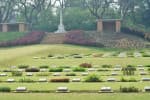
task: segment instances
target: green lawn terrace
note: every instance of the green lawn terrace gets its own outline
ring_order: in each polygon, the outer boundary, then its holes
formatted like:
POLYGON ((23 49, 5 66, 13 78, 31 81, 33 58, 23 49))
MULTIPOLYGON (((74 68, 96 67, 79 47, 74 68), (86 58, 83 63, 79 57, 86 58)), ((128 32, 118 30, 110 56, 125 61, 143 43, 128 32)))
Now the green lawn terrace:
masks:
POLYGON ((31 46, 26 46, 7 48, 1 48, 0 51, 0 62, 1 68, 9 68, 10 66, 27 65, 31 66, 35 66, 37 67, 42 65, 55 66, 77 66, 82 63, 87 62, 85 63, 90 63, 94 66, 101 66, 99 65, 109 64, 114 66, 119 64, 120 65, 124 66, 129 65, 149 65, 149 49, 132 50, 114 49, 101 48, 89 47, 78 46, 68 45, 33 45, 31 46))
POLYGON ((69 45, 34 45, 30 46, 26 46, 7 48, 0 48, 0 62, 1 66, 0 73, 0 86, 5 87, 9 87, 13 93, 19 87, 26 87, 29 93, 36 92, 55 93, 58 87, 67 87, 71 93, 98 93, 102 87, 111 87, 114 93, 120 93, 120 87, 129 87, 133 86, 138 89, 140 93, 143 93, 146 86, 150 86, 149 83, 150 74, 149 69, 150 60, 149 55, 149 49, 138 49, 140 50, 130 49, 131 50, 101 48, 89 47, 69 45), (135 70, 134 75, 124 75, 121 69, 129 65, 135 66, 135 70), (74 70, 74 69, 79 67, 81 63, 87 63, 92 65, 92 68, 82 68, 85 69, 79 72, 74 70), (98 82, 86 82, 87 77, 94 74, 101 80, 98 82), (39 70, 36 72, 31 72, 21 68, 20 65, 28 65, 29 68, 34 68, 39 70), (22 74, 18 76, 12 75, 12 71, 18 71, 22 73, 22 74), (66 82, 54 82, 51 80, 55 80, 64 79, 70 80, 66 82), (53 70, 58 68, 62 69, 59 71, 53 70), (72 81, 75 80, 76 82, 72 81))

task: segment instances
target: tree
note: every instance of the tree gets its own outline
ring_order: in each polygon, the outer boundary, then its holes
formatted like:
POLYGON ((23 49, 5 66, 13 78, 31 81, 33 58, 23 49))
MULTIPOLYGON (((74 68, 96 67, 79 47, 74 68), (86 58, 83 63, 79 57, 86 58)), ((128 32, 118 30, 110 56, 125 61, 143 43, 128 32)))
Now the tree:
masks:
POLYGON ((11 16, 14 10, 17 0, 0 0, 0 23, 4 23, 9 21, 11 18, 11 16))
POLYGON ((37 22, 38 18, 38 17, 43 10, 45 10, 49 9, 52 5, 52 0, 19 0, 18 5, 19 10, 20 8, 20 13, 23 14, 24 17, 26 22, 29 23, 29 26, 31 30, 33 26, 32 25, 37 22))
POLYGON ((84 2, 86 5, 86 6, 91 13, 93 15, 98 19, 102 19, 104 14, 109 7, 110 7, 113 2, 114 4, 114 0, 84 0, 84 2))

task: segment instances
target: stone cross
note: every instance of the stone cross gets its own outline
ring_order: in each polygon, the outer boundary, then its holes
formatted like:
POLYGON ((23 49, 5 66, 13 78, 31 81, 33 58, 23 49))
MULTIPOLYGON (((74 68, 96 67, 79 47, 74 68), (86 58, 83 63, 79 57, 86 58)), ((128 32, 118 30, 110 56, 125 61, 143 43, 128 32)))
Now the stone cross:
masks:
POLYGON ((63 24, 63 9, 64 8, 60 7, 60 24, 58 26, 58 30, 54 33, 66 33, 66 31, 63 24))

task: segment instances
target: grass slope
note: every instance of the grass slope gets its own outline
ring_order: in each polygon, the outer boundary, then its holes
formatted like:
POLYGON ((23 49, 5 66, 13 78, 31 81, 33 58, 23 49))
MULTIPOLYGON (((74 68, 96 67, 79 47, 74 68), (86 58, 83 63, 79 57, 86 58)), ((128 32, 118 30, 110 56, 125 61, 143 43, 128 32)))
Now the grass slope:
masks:
POLYGON ((57 66, 64 65, 68 65, 75 66, 85 62, 91 63, 95 65, 109 64, 116 65, 114 64, 119 64, 123 65, 132 64, 136 65, 138 64, 142 64, 146 65, 149 64, 149 57, 145 58, 142 57, 138 58, 120 58, 116 57, 96 58, 91 58, 73 59, 68 58, 62 59, 48 59, 50 58, 42 59, 33 59, 33 57, 46 57, 50 54, 60 55, 75 54, 75 53, 80 54, 88 54, 99 53, 97 54, 111 53, 121 51, 128 51, 126 50, 111 49, 99 48, 85 47, 81 46, 65 45, 33 45, 31 46, 16 47, 8 48, 1 48, 0 51, 0 63, 1 67, 6 66, 16 65, 25 64, 33 66, 46 65, 59 65, 57 66))
POLYGON ((8 41, 18 39, 16 38, 22 37, 27 33, 21 32, 0 32, 0 42, 8 41))

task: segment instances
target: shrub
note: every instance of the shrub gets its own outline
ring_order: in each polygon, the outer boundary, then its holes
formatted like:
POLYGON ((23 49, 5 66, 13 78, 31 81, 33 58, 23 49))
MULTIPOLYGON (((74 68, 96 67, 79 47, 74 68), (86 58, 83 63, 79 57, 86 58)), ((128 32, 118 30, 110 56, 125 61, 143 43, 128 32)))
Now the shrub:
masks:
POLYGON ((67 73, 66 76, 76 76, 76 74, 74 73, 67 73))
POLYGON ((145 53, 143 53, 143 57, 150 57, 150 55, 145 53))
POLYGON ((11 72, 13 71, 9 69, 5 69, 5 70, 2 71, 4 72, 11 72))
POLYGON ((102 68, 112 68, 112 65, 110 65, 104 64, 106 65, 102 65, 102 68))
POLYGON ((48 57, 54 57, 54 55, 50 54, 49 53, 48 57))
POLYGON ((100 78, 95 74, 91 74, 93 75, 90 75, 85 78, 85 82, 101 82, 100 78))
POLYGON ((11 91, 10 87, 0 87, 0 92, 10 92, 11 91))
POLYGON ((87 63, 83 63, 79 65, 80 67, 87 68, 92 68, 92 64, 87 63))
POLYGON ((20 69, 24 69, 29 68, 29 65, 19 65, 18 68, 20 69))
POLYGON ((64 69, 59 67, 57 68, 51 68, 50 67, 49 72, 62 72, 63 70, 64 69))
POLYGON ((23 73, 18 71, 13 71, 12 74, 12 76, 22 76, 23 73))
POLYGON ((104 47, 102 44, 96 43, 95 39, 93 39, 90 35, 86 33, 82 30, 75 30, 73 31, 69 31, 65 36, 65 38, 64 43, 71 44, 83 45, 88 46, 95 46, 104 47))
POLYGON ((80 55, 74 55, 73 58, 84 58, 80 55))
POLYGON ((145 65, 145 67, 150 67, 150 65, 145 65))
POLYGON ((139 92, 139 89, 134 87, 120 87, 120 92, 139 92))
POLYGON ((69 82, 71 80, 68 78, 53 78, 55 79, 51 79, 50 82, 69 82))
POLYGON ((127 67, 122 68, 123 74, 126 75, 134 75, 134 71, 136 71, 136 68, 135 67, 131 65, 127 65, 127 67))
POLYGON ((131 78, 130 77, 129 82, 136 82, 138 81, 134 78, 131 78))
POLYGON ((29 72, 39 72, 41 70, 38 68, 28 68, 24 71, 29 72))
POLYGON ((123 77, 119 80, 122 82, 136 82, 138 81, 134 78, 126 79, 123 77))
POLYGON ((44 36, 46 34, 43 32, 38 32, 34 31, 36 32, 30 32, 23 37, 20 38, 15 40, 3 42, 0 42, 0 46, 6 47, 9 46, 23 45, 36 44, 40 43, 40 42, 44 36))
POLYGON ((19 82, 26 83, 33 83, 34 81, 34 80, 27 78, 26 78, 19 79, 19 82))
POLYGON ((86 71, 85 68, 80 67, 77 67, 73 68, 73 71, 76 72, 85 72, 86 71))
POLYGON ((39 68, 49 68, 49 66, 47 65, 43 65, 39 66, 39 68))
POLYGON ((119 80, 122 82, 128 82, 128 80, 123 77, 119 80))

